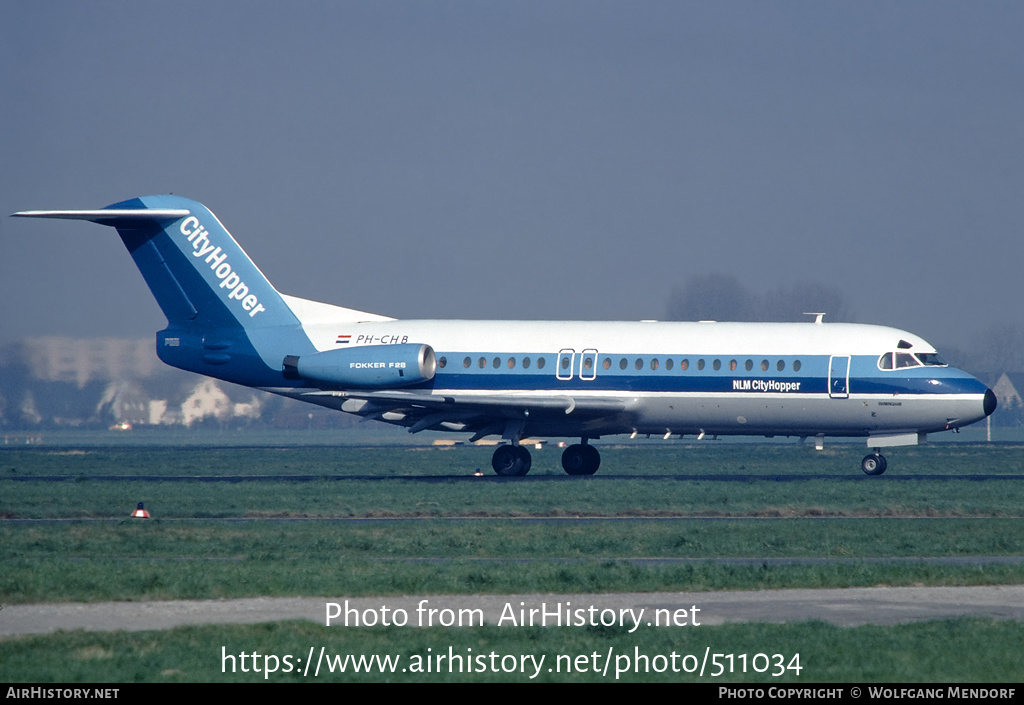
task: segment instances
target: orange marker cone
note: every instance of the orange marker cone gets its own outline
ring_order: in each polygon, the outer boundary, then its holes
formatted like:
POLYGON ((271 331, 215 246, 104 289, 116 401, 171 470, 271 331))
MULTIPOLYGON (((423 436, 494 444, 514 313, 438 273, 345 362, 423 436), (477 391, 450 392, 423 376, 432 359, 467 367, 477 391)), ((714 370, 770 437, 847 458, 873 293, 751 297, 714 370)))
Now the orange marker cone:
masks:
POLYGON ((131 517, 136 518, 150 518, 150 515, 148 511, 144 509, 144 502, 139 502, 136 510, 132 512, 131 517))

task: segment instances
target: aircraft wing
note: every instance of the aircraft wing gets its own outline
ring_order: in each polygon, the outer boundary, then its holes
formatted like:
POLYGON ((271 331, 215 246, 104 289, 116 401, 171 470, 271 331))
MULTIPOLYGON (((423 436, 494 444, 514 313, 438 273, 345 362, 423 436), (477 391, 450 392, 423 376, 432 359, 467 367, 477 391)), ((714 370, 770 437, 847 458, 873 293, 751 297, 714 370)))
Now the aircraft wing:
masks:
POLYGON ((430 429, 474 432, 473 441, 492 434, 516 434, 516 426, 521 430, 527 420, 566 418, 569 414, 577 422, 594 421, 623 412, 626 408, 626 400, 609 397, 537 396, 521 395, 433 394, 399 391, 317 391, 305 393, 303 397, 321 397, 325 396, 354 401, 351 405, 346 400, 343 409, 368 418, 381 419, 407 426, 412 433, 430 429))

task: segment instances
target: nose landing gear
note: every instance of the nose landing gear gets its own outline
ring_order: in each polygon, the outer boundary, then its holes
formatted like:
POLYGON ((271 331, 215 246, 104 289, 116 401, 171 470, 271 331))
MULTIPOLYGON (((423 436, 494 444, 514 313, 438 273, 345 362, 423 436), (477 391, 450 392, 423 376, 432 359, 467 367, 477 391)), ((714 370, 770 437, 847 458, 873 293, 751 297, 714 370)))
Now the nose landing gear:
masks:
POLYGON ((862 469, 864 473, 871 476, 875 476, 883 474, 887 467, 887 462, 884 456, 876 452, 864 457, 862 461, 862 469))

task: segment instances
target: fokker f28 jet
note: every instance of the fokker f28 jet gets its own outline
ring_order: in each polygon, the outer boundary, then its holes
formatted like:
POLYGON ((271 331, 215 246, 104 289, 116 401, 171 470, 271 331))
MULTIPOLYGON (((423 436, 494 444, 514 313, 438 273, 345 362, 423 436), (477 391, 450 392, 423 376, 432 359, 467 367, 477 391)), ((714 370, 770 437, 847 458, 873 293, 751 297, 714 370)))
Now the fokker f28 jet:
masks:
POLYGON ((167 327, 155 335, 158 357, 174 367, 419 431, 433 430, 471 433, 473 441, 496 435, 509 442, 496 448, 491 463, 498 475, 526 475, 532 458, 520 441, 527 437, 579 437, 562 455, 563 470, 572 475, 593 475, 601 461, 590 440, 617 434, 720 436, 729 435, 815 437, 819 445, 825 436, 864 437, 872 451, 862 461, 863 472, 876 476, 887 469, 881 447, 918 444, 929 433, 955 429, 985 418, 997 407, 994 393, 974 377, 947 365, 925 340, 889 327, 822 322, 821 316, 809 323, 464 321, 460 320, 401 320, 279 294, 209 209, 197 202, 176 196, 147 196, 95 210, 25 211, 15 216, 85 220, 116 228, 167 319, 167 327))

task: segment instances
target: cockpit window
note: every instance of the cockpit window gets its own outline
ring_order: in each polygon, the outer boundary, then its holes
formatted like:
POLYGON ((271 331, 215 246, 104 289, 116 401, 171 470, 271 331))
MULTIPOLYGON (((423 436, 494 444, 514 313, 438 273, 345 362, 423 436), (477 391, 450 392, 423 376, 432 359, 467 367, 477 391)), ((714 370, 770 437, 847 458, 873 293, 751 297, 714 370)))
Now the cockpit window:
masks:
POLYGON ((948 364, 936 353, 916 353, 916 356, 924 366, 947 366, 948 364))
POLYGON ((889 352, 881 355, 878 360, 878 367, 882 370, 905 369, 923 365, 928 366, 947 366, 947 363, 936 353, 926 353, 922 352, 914 354, 902 352, 889 352))
POLYGON ((898 352, 895 354, 896 368, 900 369, 920 366, 921 363, 910 353, 902 353, 898 352))

